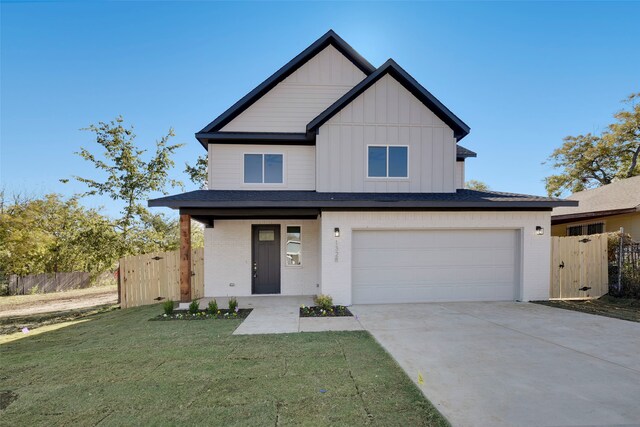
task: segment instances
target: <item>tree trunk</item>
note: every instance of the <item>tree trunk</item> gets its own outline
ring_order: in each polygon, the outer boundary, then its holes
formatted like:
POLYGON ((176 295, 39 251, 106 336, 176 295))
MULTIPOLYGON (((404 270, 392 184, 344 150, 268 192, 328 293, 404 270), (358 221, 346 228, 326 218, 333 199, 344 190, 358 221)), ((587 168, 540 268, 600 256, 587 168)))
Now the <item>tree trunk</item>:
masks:
POLYGON ((640 144, 639 144, 632 157, 632 159, 630 167, 627 174, 627 178, 634 176, 634 171, 636 167, 638 158, 640 154, 640 144))

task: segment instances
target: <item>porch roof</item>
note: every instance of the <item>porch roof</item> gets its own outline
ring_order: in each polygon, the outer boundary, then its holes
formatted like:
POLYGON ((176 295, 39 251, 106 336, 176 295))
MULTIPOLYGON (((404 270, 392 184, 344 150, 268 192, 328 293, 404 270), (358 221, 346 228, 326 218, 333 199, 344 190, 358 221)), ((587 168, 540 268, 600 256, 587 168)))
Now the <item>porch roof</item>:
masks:
POLYGON ((522 210, 546 210, 560 206, 576 206, 577 202, 568 200, 511 193, 493 192, 485 192, 462 189, 452 193, 336 193, 309 191, 267 191, 221 190, 198 190, 150 200, 148 203, 149 207, 168 207, 182 210, 192 208, 241 209, 272 208, 301 209, 337 209, 341 210, 356 209, 418 209, 459 210, 464 209, 503 210, 507 209, 522 210))

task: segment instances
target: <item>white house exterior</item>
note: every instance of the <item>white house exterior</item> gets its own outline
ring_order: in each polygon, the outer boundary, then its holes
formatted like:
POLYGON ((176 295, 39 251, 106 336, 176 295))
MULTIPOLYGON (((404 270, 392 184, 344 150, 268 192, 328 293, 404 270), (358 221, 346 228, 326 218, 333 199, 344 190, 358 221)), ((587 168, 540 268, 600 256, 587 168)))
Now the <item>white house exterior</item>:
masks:
POLYGON ((151 200, 148 205, 178 208, 184 221, 192 218, 205 224, 205 297, 258 295, 262 294, 297 295, 330 294, 338 304, 450 301, 539 300, 549 298, 550 216, 553 206, 573 206, 575 202, 516 194, 464 190, 464 161, 476 154, 458 145, 470 128, 391 59, 376 69, 331 30, 321 38, 195 135, 208 152, 208 189, 151 200))

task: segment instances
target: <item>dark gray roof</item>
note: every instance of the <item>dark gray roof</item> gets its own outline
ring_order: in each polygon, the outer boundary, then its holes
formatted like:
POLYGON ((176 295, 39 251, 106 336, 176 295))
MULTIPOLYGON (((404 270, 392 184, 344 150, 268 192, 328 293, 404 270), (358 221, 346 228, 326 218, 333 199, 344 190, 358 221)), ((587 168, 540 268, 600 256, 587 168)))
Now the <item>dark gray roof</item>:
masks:
POLYGON ((343 108, 348 105, 361 94, 374 84, 381 78, 387 74, 392 76, 437 116, 444 122, 453 129, 455 138, 459 141, 471 132, 469 126, 460 119, 393 60, 389 58, 386 62, 320 114, 307 125, 307 132, 315 131, 343 108))
POLYGON ((218 131, 279 83, 298 69, 318 53, 331 44, 366 75, 371 74, 376 68, 371 64, 331 29, 321 37, 250 92, 196 134, 196 138, 200 139, 199 134, 206 134, 218 131))
POLYGON ((462 146, 458 145, 456 145, 456 155, 457 159, 464 159, 472 157, 477 157, 477 153, 474 152, 462 146))
POLYGON ((385 208, 389 209, 400 208, 449 208, 454 210, 458 208, 478 208, 489 209, 522 208, 541 209, 562 206, 573 206, 576 202, 552 198, 497 192, 483 192, 465 189, 452 193, 330 193, 311 191, 253 191, 231 190, 199 190, 150 200, 147 204, 151 207, 192 208, 385 208))

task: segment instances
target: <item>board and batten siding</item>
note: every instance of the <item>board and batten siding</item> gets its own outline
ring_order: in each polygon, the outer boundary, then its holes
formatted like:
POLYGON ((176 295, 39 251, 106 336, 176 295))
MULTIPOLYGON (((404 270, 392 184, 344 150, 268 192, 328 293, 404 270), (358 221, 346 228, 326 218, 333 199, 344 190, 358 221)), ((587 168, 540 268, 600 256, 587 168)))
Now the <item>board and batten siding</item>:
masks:
POLYGON ((448 126, 398 82, 387 74, 320 127, 316 140, 317 160, 316 181, 317 191, 330 192, 454 192, 456 188, 455 176, 456 144, 452 129, 448 126), (367 144, 395 145, 405 145, 409 147, 409 179, 391 178, 367 178, 367 144))
POLYGON ((334 47, 329 45, 297 70, 277 85, 224 127, 221 131, 250 132, 305 132, 308 123, 367 76, 334 47))
POLYGON ((261 145, 209 144, 209 189, 216 190, 315 190, 315 146, 261 145), (244 184, 244 153, 266 153, 283 154, 283 184, 244 184))
POLYGON ((455 181, 456 189, 464 189, 465 185, 465 162, 463 161, 456 161, 455 172, 455 181))

